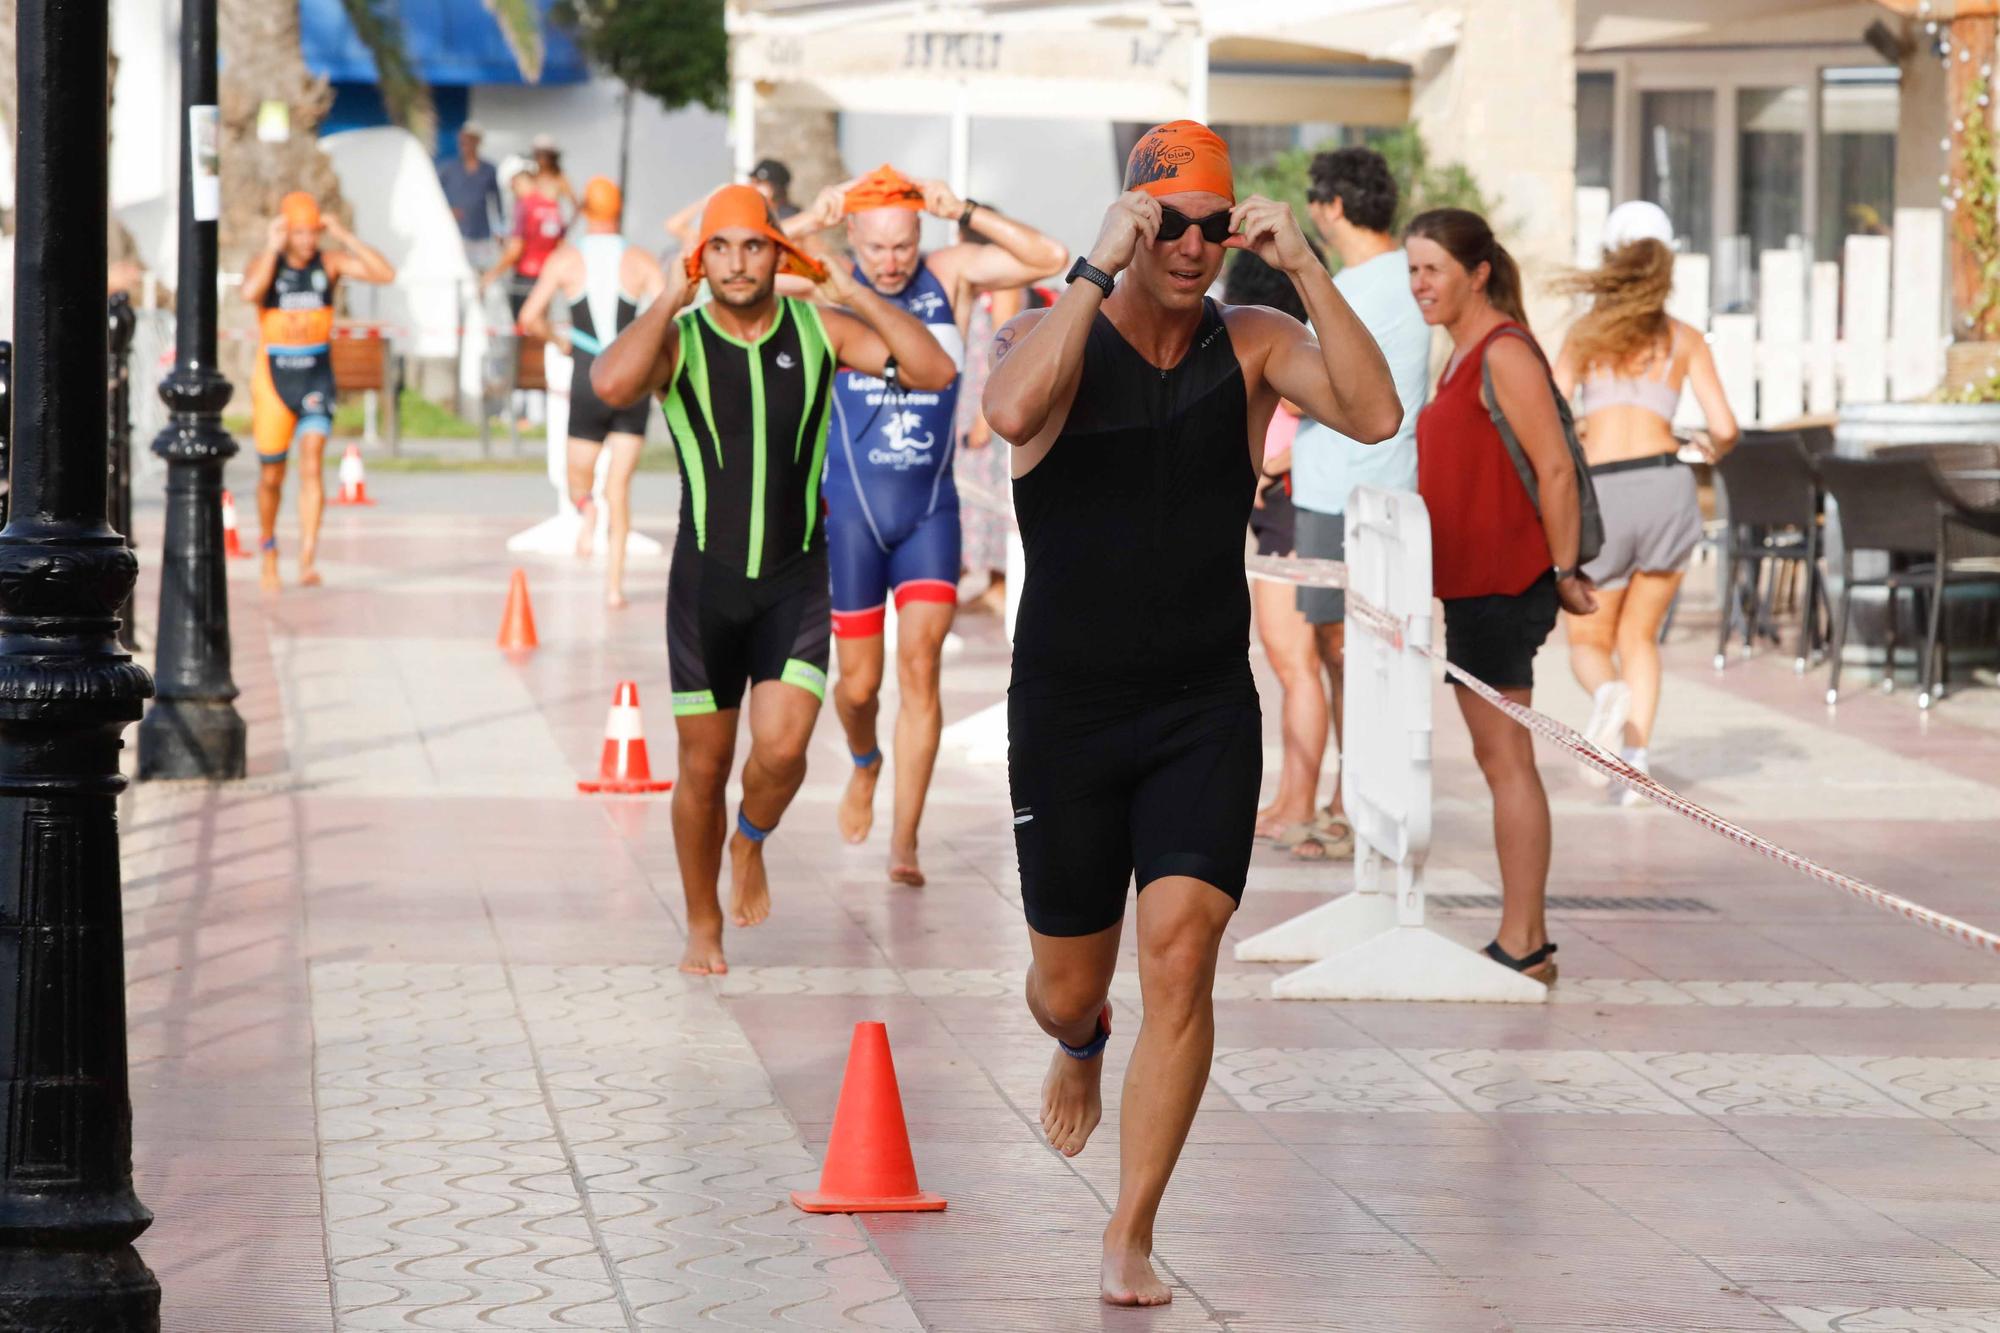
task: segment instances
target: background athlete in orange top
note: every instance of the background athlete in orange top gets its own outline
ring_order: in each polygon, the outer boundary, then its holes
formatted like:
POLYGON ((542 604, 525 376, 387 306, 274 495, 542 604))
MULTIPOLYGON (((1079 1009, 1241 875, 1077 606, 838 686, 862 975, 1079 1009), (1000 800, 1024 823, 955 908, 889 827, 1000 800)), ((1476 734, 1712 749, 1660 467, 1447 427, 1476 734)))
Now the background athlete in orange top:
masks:
POLYGON ((296 444, 301 453, 299 581, 309 587, 321 582, 314 565, 324 500, 321 478, 325 443, 331 428, 334 393, 330 354, 336 285, 344 277, 382 285, 394 280, 395 269, 380 253, 358 240, 335 218, 322 216, 315 200, 303 191, 286 194, 268 230, 266 247, 247 264, 240 291, 246 301, 259 308, 260 344, 253 367, 251 393, 253 435, 261 466, 258 490, 261 583, 268 592, 280 588, 275 530, 289 450, 296 444), (322 233, 343 248, 330 253, 321 249, 322 233))

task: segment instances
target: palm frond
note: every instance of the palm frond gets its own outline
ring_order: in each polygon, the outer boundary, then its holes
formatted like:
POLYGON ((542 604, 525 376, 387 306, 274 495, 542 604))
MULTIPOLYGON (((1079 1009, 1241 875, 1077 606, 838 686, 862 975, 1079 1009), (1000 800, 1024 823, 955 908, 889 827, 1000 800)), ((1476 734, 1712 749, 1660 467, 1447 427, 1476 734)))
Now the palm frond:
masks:
POLYGON ((492 13, 526 83, 538 83, 543 70, 545 47, 541 7, 533 0, 484 0, 485 7, 492 13))
POLYGON ((351 25, 373 59, 377 70, 378 86, 391 122, 408 130, 428 148, 436 141, 437 119, 430 89, 411 59, 400 17, 392 13, 393 0, 340 0, 351 25))

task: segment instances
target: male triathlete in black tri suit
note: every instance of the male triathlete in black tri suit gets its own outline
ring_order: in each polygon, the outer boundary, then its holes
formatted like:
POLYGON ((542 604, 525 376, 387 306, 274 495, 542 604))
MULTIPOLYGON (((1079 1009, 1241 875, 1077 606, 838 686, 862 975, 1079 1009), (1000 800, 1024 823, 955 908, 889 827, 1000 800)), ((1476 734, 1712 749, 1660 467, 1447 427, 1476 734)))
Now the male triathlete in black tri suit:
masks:
POLYGON ((824 695, 830 631, 829 579, 819 493, 835 364, 883 375, 893 365, 902 382, 923 390, 942 389, 957 373, 950 357, 919 321, 857 282, 844 266, 825 266, 801 253, 780 231, 765 198, 750 186, 729 186, 709 198, 696 247, 669 268, 663 294, 598 356, 590 379, 597 396, 615 409, 659 393, 681 460, 683 500, 668 589, 668 653, 678 745, 673 824, 690 932, 681 970, 702 974, 726 972, 717 884, 725 835, 725 797, 746 681, 750 687, 750 743, 734 837, 729 837, 733 923, 753 927, 769 914, 769 894, 761 846, 804 780, 806 747, 824 695), (775 294, 779 267, 820 281, 829 308, 775 294), (703 276, 714 300, 685 310, 703 276))
POLYGON ((1310 249, 1287 205, 1254 196, 1236 203, 1226 146, 1203 125, 1175 121, 1141 137, 1095 245, 1054 307, 1017 316, 999 333, 983 407, 995 434, 1015 443, 1011 474, 1027 562, 1009 694, 1011 804, 1032 953, 1025 998, 1037 1023, 1060 1043, 1044 1084, 1043 1129, 1057 1150, 1074 1156, 1101 1118, 1100 1081, 1127 886, 1136 876, 1143 1017, 1123 1088, 1119 1198, 1104 1237, 1100 1290, 1107 1303, 1156 1306, 1171 1298, 1149 1263, 1156 1213, 1208 1076, 1214 1036, 1212 990, 1219 941, 1244 888, 1261 777, 1262 725, 1248 658, 1250 612, 1242 549, 1268 423, 1281 396, 1354 439, 1375 442, 1395 434, 1402 411, 1385 359, 1310 249), (1265 307, 1223 307, 1205 298, 1230 248, 1249 250, 1292 279, 1312 326, 1265 307))
POLYGON ((664 286, 660 262, 641 247, 628 244, 619 232, 623 195, 615 183, 601 175, 586 182, 580 214, 586 230, 576 242, 564 242, 548 258, 521 310, 518 324, 525 334, 559 344, 572 361, 567 442, 568 495, 578 514, 577 555, 589 556, 598 520, 593 492, 600 449, 612 451, 604 489, 608 516, 605 557, 607 606, 625 608, 624 571, 630 515, 631 482, 643 447, 648 405, 642 401, 614 410, 591 391, 590 372, 596 357, 664 286), (571 321, 567 332, 559 336, 547 318, 548 309, 558 292, 567 300, 571 321))

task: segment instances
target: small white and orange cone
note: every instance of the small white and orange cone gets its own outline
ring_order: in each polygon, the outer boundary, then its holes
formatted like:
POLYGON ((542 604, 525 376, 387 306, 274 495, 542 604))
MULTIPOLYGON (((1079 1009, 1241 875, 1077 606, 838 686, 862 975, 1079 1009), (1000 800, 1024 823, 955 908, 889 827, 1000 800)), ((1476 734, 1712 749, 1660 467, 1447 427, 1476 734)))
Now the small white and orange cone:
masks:
POLYGON ((606 723, 599 778, 578 781, 578 790, 589 793, 634 794, 666 791, 672 788, 671 781, 655 780, 651 775, 643 729, 643 721, 635 682, 623 681, 617 686, 606 723))
POLYGON ((251 554, 242 544, 238 524, 237 512, 231 492, 226 489, 221 494, 221 518, 225 558, 249 559, 251 554))
POLYGON ((375 503, 368 495, 364 463, 358 445, 350 443, 346 446, 338 471, 339 487, 335 502, 340 505, 371 505, 375 503))

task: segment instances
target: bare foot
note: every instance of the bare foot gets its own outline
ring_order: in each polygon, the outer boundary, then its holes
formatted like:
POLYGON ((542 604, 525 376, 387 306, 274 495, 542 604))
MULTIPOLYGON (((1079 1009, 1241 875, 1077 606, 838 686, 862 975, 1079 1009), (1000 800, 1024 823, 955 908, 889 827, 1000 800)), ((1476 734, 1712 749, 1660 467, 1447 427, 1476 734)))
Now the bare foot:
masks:
POLYGON ((596 507, 594 499, 586 499, 577 506, 579 525, 575 551, 578 558, 589 558, 592 553, 596 523, 596 507))
POLYGON ((698 975, 721 975, 728 971, 722 945, 722 926, 719 921, 712 927, 690 925, 687 944, 679 967, 682 972, 698 975))
POLYGON ((731 913, 734 924, 742 928, 754 927, 768 918, 770 909, 769 890, 762 854, 762 846, 737 833, 731 836, 729 846, 732 884, 731 913))
MULTIPOLYGON (((1059 1048, 1052 1054, 1051 1065, 1044 1079, 1041 1124, 1050 1145, 1066 1156, 1074 1157, 1081 1151, 1101 1119, 1101 1081, 1103 1065, 1103 1051, 1087 1059, 1077 1059, 1059 1048)), ((1103 1011, 1103 1021, 1108 1031, 1111 1007, 1108 1001, 1103 1011)))
POLYGON ((609 609, 618 610, 625 609, 629 604, 628 600, 621 590, 611 590, 606 593, 606 604, 609 609))
POLYGON ((1149 1246, 1128 1244, 1114 1240, 1108 1230, 1104 1244, 1101 1274, 1101 1296, 1106 1304, 1118 1306, 1156 1306, 1171 1303, 1171 1291, 1157 1276, 1150 1263, 1149 1246))
POLYGON ((278 565, 278 559, 275 551, 268 551, 261 554, 260 577, 260 585, 263 591, 273 593, 280 592, 282 585, 278 565))
POLYGON ((892 847, 888 875, 891 883, 917 888, 925 887, 926 880, 919 864, 916 850, 913 844, 906 852, 900 852, 892 847))
POLYGON ((321 586, 323 580, 316 568, 309 566, 302 566, 299 575, 299 584, 304 587, 314 587, 321 586))
POLYGON ((872 827, 872 798, 884 764, 880 755, 871 764, 864 766, 856 765, 838 808, 837 819, 841 834, 849 844, 858 844, 866 840, 872 827))

